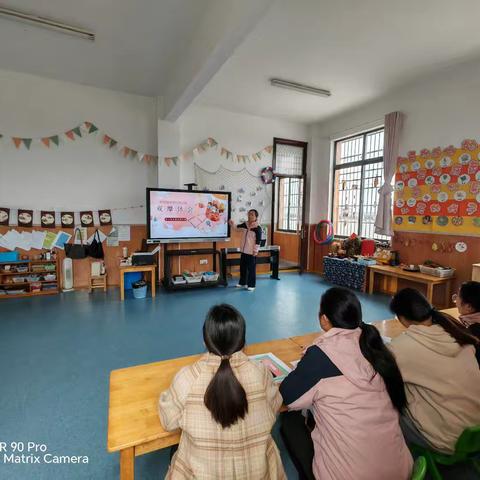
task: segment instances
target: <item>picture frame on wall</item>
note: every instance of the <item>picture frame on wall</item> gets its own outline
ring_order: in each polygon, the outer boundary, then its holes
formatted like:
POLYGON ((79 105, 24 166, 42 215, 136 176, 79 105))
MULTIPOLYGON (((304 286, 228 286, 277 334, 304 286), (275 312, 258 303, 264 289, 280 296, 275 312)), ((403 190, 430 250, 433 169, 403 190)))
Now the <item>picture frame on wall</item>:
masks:
POLYGON ((0 225, 4 226, 8 226, 9 225, 10 213, 10 209, 5 207, 0 207, 0 225))
POLYGON ((74 212, 61 212, 61 224, 62 228, 74 228, 74 212))
POLYGON ((33 210, 21 209, 19 209, 18 212, 17 218, 17 222, 18 226, 25 227, 32 227, 33 223, 33 210))
POLYGON ((80 211, 80 216, 81 226, 86 227, 93 227, 94 225, 93 211, 83 211, 81 213, 80 211))
POLYGON ((55 211, 41 211, 41 224, 42 228, 55 228, 55 211))
POLYGON ((105 210, 100 210, 98 211, 100 226, 105 226, 112 225, 112 218, 111 211, 112 210, 109 209, 105 210))

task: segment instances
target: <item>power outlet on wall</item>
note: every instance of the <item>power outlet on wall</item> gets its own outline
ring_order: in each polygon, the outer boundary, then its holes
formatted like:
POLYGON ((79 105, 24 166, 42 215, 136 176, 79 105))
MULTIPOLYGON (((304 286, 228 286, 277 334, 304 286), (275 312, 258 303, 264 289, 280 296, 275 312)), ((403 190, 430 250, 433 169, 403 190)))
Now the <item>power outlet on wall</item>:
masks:
POLYGON ((207 265, 208 263, 208 259, 200 259, 200 265, 207 265))

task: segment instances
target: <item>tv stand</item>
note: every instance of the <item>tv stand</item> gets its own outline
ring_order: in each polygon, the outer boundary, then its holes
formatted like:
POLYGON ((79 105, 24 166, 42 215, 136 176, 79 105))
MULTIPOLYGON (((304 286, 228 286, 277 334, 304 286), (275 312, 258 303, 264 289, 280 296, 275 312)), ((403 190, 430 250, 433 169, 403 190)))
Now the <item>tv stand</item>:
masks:
POLYGON ((196 288, 204 288, 215 287, 219 285, 225 285, 226 281, 222 273, 221 262, 221 256, 220 252, 216 247, 216 242, 213 242, 212 248, 200 248, 172 250, 168 250, 168 244, 164 244, 164 272, 163 285, 166 291, 184 290, 196 288), (218 280, 209 282, 202 281, 198 283, 173 284, 172 280, 171 265, 171 261, 173 257, 184 256, 194 256, 197 255, 212 255, 213 259, 213 271, 216 271, 217 267, 217 255, 219 260, 220 268, 219 276, 218 280))

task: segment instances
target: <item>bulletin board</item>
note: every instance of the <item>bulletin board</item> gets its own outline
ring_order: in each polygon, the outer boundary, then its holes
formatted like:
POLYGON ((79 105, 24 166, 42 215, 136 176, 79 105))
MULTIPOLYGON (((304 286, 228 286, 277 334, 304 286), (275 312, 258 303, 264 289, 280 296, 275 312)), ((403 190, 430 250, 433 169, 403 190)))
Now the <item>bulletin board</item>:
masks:
POLYGON ((451 145, 445 148, 423 149, 419 152, 409 151, 407 157, 398 157, 395 178, 394 213, 394 231, 431 233, 453 235, 480 235, 480 145, 474 140, 468 139, 463 141, 461 147, 457 148, 451 145))

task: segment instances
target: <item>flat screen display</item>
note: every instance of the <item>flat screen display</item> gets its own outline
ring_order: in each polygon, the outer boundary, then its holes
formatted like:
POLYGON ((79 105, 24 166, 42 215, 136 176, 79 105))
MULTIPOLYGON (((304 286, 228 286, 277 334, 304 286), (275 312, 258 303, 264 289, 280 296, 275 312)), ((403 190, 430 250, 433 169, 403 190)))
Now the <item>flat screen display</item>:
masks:
POLYGON ((171 189, 156 189, 148 188, 147 193, 147 223, 149 240, 164 242, 212 241, 229 239, 230 233, 229 225, 231 192, 203 191, 190 191, 171 189))

